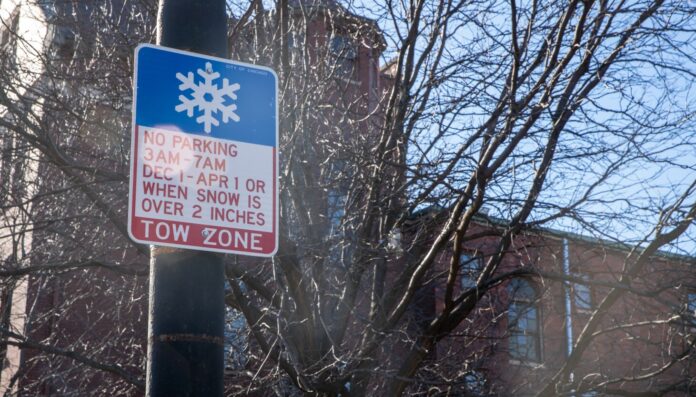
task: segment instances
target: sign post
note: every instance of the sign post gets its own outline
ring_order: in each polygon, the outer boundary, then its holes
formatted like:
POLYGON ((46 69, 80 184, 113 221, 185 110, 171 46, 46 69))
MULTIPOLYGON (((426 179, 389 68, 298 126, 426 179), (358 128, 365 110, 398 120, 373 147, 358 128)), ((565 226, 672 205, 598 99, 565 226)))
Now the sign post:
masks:
POLYGON ((227 61, 227 19, 225 0, 160 0, 157 25, 157 43, 171 48, 145 45, 136 50, 128 232, 135 241, 151 244, 150 290, 146 392, 148 396, 222 396, 224 360, 224 270, 221 252, 270 257, 275 253, 277 245, 277 135, 276 76, 271 70, 227 61))

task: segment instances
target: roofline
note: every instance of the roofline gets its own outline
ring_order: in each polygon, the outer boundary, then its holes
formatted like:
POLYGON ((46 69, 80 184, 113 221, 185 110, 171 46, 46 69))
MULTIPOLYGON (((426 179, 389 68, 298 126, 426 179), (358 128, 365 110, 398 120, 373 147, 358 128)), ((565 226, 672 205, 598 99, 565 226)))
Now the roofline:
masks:
MULTIPOLYGON (((644 248, 644 247, 609 240, 557 229, 545 227, 537 227, 530 230, 538 230, 552 238, 573 240, 595 245, 599 245, 622 251, 630 251, 637 247, 644 248)), ((657 250, 653 256, 655 256, 671 260, 689 262, 696 264, 696 256, 674 253, 662 250, 657 250)))
POLYGON ((322 2, 313 2, 309 4, 303 4, 299 1, 295 4, 289 4, 289 7, 294 14, 301 14, 303 10, 310 10, 326 14, 336 12, 338 16, 348 20, 352 20, 365 25, 369 25, 373 31, 372 33, 376 38, 379 45, 378 48, 381 52, 388 47, 382 31, 375 20, 361 15, 355 14, 338 3, 326 4, 322 2))
MULTIPOLYGON (((635 245, 608 240, 584 235, 576 233, 548 227, 535 226, 525 228, 522 232, 529 233, 540 233, 547 237, 560 240, 565 239, 589 244, 626 252, 635 249, 635 245)), ((696 255, 678 254, 662 250, 658 250, 653 256, 671 260, 691 263, 696 264, 696 255)), ((507 220, 501 218, 485 215, 476 214, 473 219, 477 224, 487 223, 492 226, 499 225, 507 225, 507 220)), ((409 219, 414 219, 431 214, 439 214, 447 208, 436 206, 430 206, 414 212, 409 219)))

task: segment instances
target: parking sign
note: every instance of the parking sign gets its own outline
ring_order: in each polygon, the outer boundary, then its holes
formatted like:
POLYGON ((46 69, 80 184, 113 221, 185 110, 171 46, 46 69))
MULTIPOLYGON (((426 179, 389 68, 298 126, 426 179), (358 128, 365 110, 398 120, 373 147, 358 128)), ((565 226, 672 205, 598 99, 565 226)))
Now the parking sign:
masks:
POLYGON ((136 49, 135 64, 128 230, 133 240, 143 243, 218 252, 258 256, 272 256, 277 249, 278 211, 278 134, 277 77, 272 69, 153 45, 141 45, 136 49))

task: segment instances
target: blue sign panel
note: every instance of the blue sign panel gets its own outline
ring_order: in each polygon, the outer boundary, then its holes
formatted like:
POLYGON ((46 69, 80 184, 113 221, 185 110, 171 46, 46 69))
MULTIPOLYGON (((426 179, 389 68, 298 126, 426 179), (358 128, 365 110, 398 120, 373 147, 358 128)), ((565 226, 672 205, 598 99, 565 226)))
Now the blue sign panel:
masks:
POLYGON ((138 95, 136 99, 135 120, 137 125, 153 127, 161 126, 165 129, 175 128, 189 133, 276 147, 277 138, 276 133, 276 76, 272 69, 150 45, 141 45, 137 50, 138 65, 148 65, 138 69, 135 84, 138 95), (153 98, 144 100, 139 98, 153 98))

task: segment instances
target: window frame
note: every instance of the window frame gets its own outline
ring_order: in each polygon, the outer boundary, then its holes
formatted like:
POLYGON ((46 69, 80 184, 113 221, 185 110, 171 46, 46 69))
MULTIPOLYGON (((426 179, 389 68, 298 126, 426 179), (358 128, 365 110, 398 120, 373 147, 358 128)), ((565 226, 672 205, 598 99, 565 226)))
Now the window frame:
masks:
POLYGON ((291 64, 294 65, 300 64, 300 63, 304 58, 304 53, 306 45, 306 39, 304 31, 292 30, 288 33, 287 40, 288 52, 291 64))
POLYGON ((477 287, 476 283, 483 269, 483 257, 476 252, 466 251, 460 253, 459 258, 460 289, 465 290, 477 287), (466 257, 466 262, 462 259, 466 257))
POLYGON ((468 390, 476 395, 484 394, 487 388, 487 378, 483 371, 475 370, 471 370, 464 374, 462 379, 468 390))
POLYGON ((17 38, 18 38, 19 16, 19 6, 17 6, 9 13, 8 17, 4 23, 0 23, 0 54, 5 53, 8 55, 13 56, 16 50, 17 38))
POLYGON ((685 299, 685 306, 686 314, 691 317, 691 322, 696 326, 696 291, 691 290, 687 292, 685 299))
POLYGON ((333 189, 329 188, 327 192, 327 217, 329 222, 330 234, 332 235, 337 233, 341 228, 344 222, 344 219, 346 215, 346 207, 348 199, 347 193, 341 189, 333 189))
POLYGON ((338 78, 350 81, 356 81, 356 75, 358 71, 359 49, 356 43, 350 37, 343 33, 338 33, 331 36, 328 41, 328 51, 331 56, 328 59, 332 60, 331 68, 334 74, 338 78))
MULTIPOLYGON (((576 311, 583 312, 588 312, 594 310, 594 305, 593 292, 591 286, 588 284, 573 282, 571 285, 571 293, 573 306, 576 311), (587 293, 587 299, 585 299, 580 295, 587 293)), ((574 274, 575 278, 580 278, 586 281, 590 281, 590 277, 588 275, 578 274, 574 274)))
MULTIPOLYGON (((250 346, 249 331, 249 326, 242 312, 227 305, 225 307, 223 336, 224 340, 224 366, 225 370, 237 371, 246 368, 248 361, 247 354, 250 346)), ((224 288, 226 295, 232 293, 232 287, 226 279, 224 288)), ((247 287, 243 282, 239 281, 239 288, 242 293, 247 293, 247 287)))
POLYGON ((511 361, 526 363, 542 364, 543 360, 542 335, 542 329, 541 325, 542 321, 541 308, 539 304, 539 294, 534 284, 529 280, 522 278, 515 278, 508 285, 508 292, 510 300, 507 314, 508 318, 507 330, 508 332, 508 353, 511 361), (517 327, 518 321, 521 315, 528 313, 532 310, 535 316, 535 325, 534 329, 527 327, 517 327), (520 291, 520 287, 514 288, 515 283, 525 283, 532 293, 532 296, 521 296, 515 292, 520 291), (524 346, 526 347, 524 352, 520 350, 520 346, 514 342, 518 336, 525 340, 524 346), (534 345, 533 354, 530 354, 530 346, 529 341, 533 341, 534 345), (515 320, 512 316, 513 310, 520 313, 515 320), (519 305, 519 309, 512 309, 518 307, 519 305))

